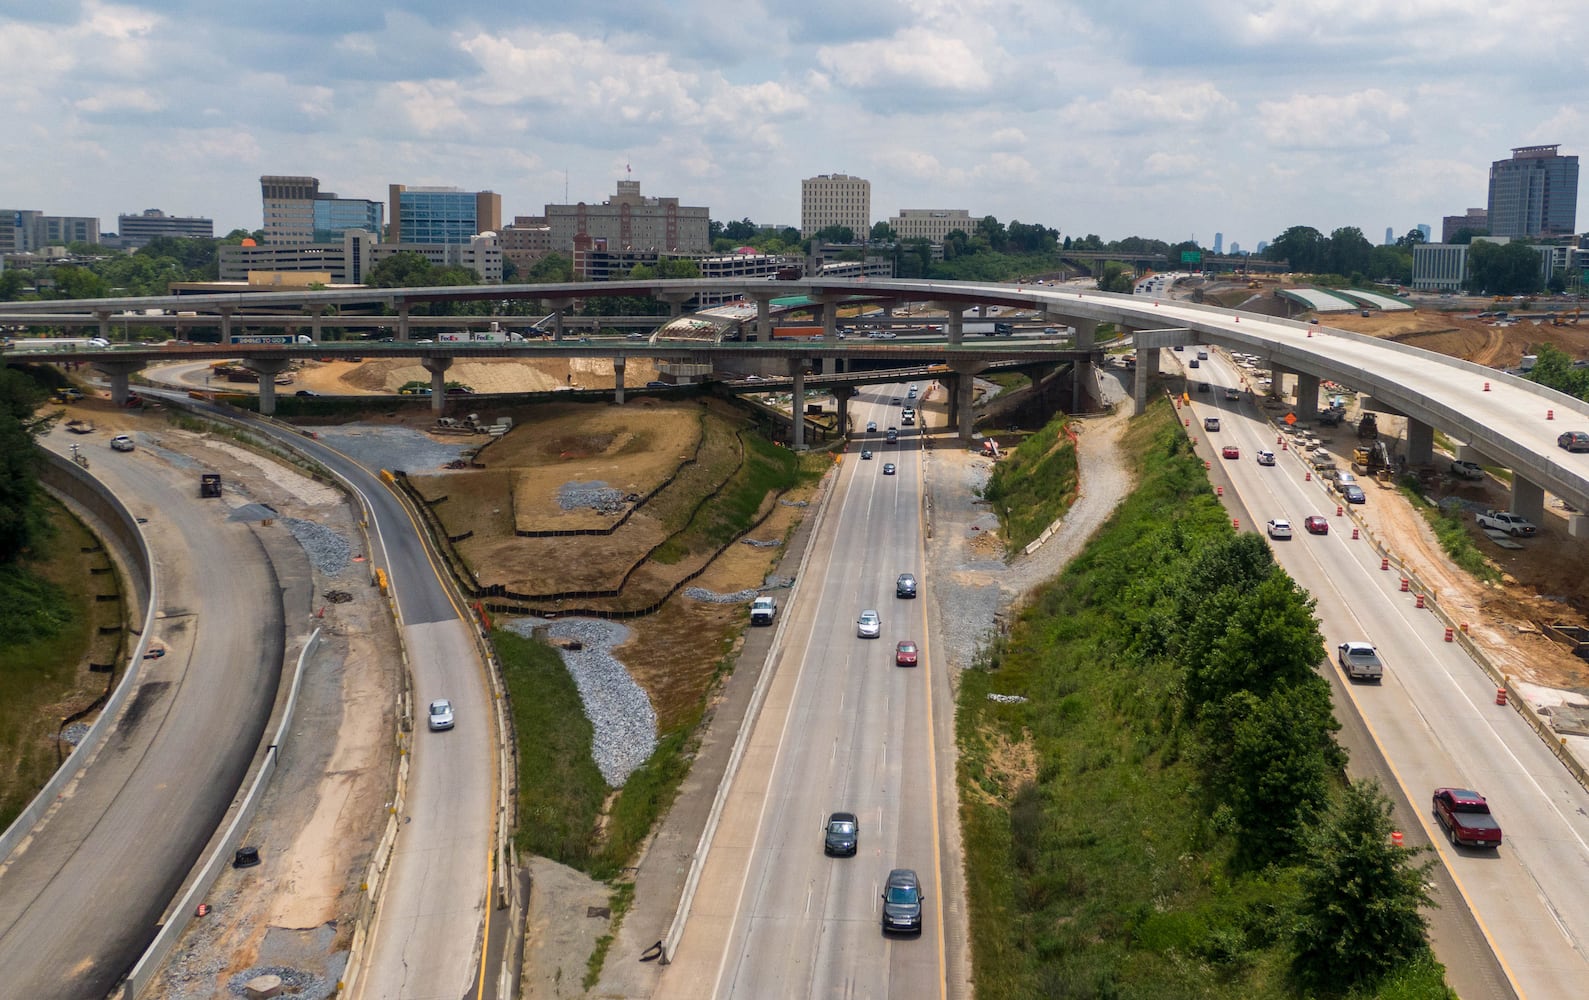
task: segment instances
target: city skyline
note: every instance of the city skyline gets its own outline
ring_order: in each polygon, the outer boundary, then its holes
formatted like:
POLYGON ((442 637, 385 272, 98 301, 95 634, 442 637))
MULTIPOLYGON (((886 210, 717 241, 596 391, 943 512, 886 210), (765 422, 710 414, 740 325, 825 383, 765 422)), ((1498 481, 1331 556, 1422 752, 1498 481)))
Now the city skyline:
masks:
POLYGON ((1247 4, 1147 2, 1114 12, 1076 3, 950 0, 857 6, 817 0, 792 11, 708 2, 655 11, 596 1, 576 10, 535 1, 518 11, 468 1, 441 8, 405 0, 378 12, 336 0, 298 9, 167 2, 158 4, 82 2, 8 9, 0 18, 10 125, 0 143, 13 167, 0 203, 57 215, 96 215, 108 232, 117 216, 157 207, 170 215, 213 217, 217 233, 260 228, 259 176, 312 175, 344 197, 381 200, 392 182, 500 192, 504 221, 551 204, 604 201, 617 178, 643 181, 647 192, 709 207, 712 218, 799 226, 802 178, 844 172, 870 181, 873 223, 906 209, 968 208, 973 215, 1054 226, 1067 236, 1146 237, 1255 246, 1293 225, 1397 232, 1485 203, 1489 164, 1514 147, 1554 142, 1573 155, 1586 120, 1565 91, 1538 81, 1572 78, 1586 30, 1569 12, 1512 2, 1247 4))

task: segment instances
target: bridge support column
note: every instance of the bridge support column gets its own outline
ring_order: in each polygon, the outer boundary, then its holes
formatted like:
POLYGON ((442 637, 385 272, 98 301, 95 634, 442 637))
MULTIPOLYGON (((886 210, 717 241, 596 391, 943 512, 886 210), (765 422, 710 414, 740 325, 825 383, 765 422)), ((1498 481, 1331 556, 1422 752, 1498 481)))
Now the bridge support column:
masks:
POLYGON ((1302 420, 1313 420, 1318 411, 1320 380, 1318 376, 1306 373, 1297 373, 1295 384, 1295 404, 1298 418, 1302 420))
POLYGON ((764 294, 758 294, 753 296, 756 303, 757 313, 755 324, 755 336, 758 341, 765 343, 772 341, 772 324, 770 312, 770 303, 772 296, 764 294))
POLYGON ((548 310, 552 317, 553 323, 553 342, 560 342, 563 338, 564 329, 563 324, 563 315, 565 310, 572 308, 574 302, 573 298, 539 299, 542 307, 548 310))
POLYGON ((398 302, 397 307, 397 324, 395 332, 396 338, 399 342, 407 342, 410 338, 410 305, 406 302, 398 302))
POLYGON ((290 359, 249 358, 242 361, 245 368, 258 374, 259 398, 259 412, 263 415, 273 415, 275 408, 276 387, 274 377, 290 367, 290 359))
POLYGON ((964 317, 963 310, 957 305, 951 304, 945 327, 949 345, 958 345, 963 342, 964 330, 964 317))
POLYGON ((1142 413, 1148 405, 1153 380, 1159 375, 1161 349, 1138 347, 1136 351, 1137 360, 1133 383, 1133 399, 1136 414, 1142 413))
POLYGON ((1425 465, 1433 462, 1433 427, 1426 423, 1407 417, 1407 461, 1410 466, 1425 465))
POLYGON ((221 320, 220 327, 220 344, 227 345, 231 344, 232 332, 232 315, 233 309, 229 307, 221 307, 219 311, 221 320))
POLYGON ((1541 486, 1526 479, 1514 472, 1510 508, 1512 512, 1520 515, 1537 524, 1542 524, 1544 516, 1544 492, 1541 486))
POLYGON ((145 365, 143 361, 129 360, 96 360, 91 362, 92 366, 106 375, 110 383, 112 403, 118 407, 126 405, 130 394, 129 378, 132 373, 143 369, 145 365))
POLYGON ((848 437, 850 431, 849 406, 850 401, 857 393, 856 388, 845 386, 838 386, 833 389, 836 407, 838 437, 843 438, 848 437))
POLYGON ((447 397, 446 392, 446 374, 453 363, 453 358, 441 356, 426 356, 421 358, 421 365, 431 373, 431 410, 440 416, 445 410, 447 397))
POLYGON ((1572 514, 1567 519, 1568 533, 1570 537, 1582 539, 1589 538, 1589 516, 1581 514, 1572 514))
POLYGON ((1271 361, 1269 366, 1271 371, 1271 386, 1268 394, 1283 400, 1285 394, 1285 377, 1296 374, 1280 365, 1271 361))
POLYGON ((797 451, 805 449, 804 431, 805 387, 805 377, 806 361, 803 357, 789 360, 789 369, 793 384, 791 402, 792 417, 791 430, 791 447, 797 451))
MULTIPOLYGON (((1093 361, 1089 357, 1076 360, 1073 372, 1071 414, 1083 412, 1087 409, 1086 387, 1095 381, 1093 361)), ((1075 326, 1077 330, 1075 348, 1079 351, 1092 351, 1095 347, 1098 321, 1089 319, 1076 321, 1075 326)))
POLYGON ((950 387, 950 423, 955 426, 958 439, 966 441, 971 440, 974 430, 975 413, 973 406, 975 377, 985 366, 978 363, 959 362, 951 365, 953 373, 950 387))
POLYGON ((311 307, 310 318, 310 335, 315 344, 319 345, 323 339, 323 329, 324 307, 311 307))
POLYGON ((625 401, 625 381, 626 357, 621 354, 613 358, 614 376, 615 382, 614 401, 616 405, 622 406, 625 401))
POLYGON ((98 323, 98 337, 107 341, 111 339, 110 320, 111 313, 107 310, 96 310, 95 313, 98 323))
POLYGON ((657 298, 668 303, 670 319, 675 319, 683 315, 683 307, 685 303, 695 296, 693 292, 686 293, 675 291, 659 291, 654 293, 657 298))

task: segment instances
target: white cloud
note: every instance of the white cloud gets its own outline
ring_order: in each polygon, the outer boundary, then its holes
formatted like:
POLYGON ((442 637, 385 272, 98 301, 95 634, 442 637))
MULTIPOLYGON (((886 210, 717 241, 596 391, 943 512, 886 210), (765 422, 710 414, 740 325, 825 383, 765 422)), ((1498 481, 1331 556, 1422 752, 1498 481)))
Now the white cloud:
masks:
POLYGON ((1359 150, 1385 146, 1404 133, 1409 119, 1409 107, 1399 98, 1377 88, 1343 95, 1297 94, 1283 101, 1262 101, 1258 108, 1259 129, 1273 147, 1316 150, 1359 150))

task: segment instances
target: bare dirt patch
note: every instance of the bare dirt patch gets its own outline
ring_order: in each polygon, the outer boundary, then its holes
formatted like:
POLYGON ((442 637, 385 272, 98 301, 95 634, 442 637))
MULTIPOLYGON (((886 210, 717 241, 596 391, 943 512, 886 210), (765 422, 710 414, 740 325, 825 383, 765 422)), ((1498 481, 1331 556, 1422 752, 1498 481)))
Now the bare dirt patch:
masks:
MULTIPOLYGON (((558 388, 612 389, 616 385, 614 368, 610 358, 555 358, 528 360, 505 358, 482 358, 456 361, 445 374, 448 382, 459 382, 483 393, 515 393, 551 391, 558 388)), ((415 358, 344 361, 306 362, 296 374, 297 386, 330 395, 382 394, 396 392, 408 381, 430 381, 432 375, 415 358)), ((625 385, 641 385, 657 377, 656 362, 650 358, 627 358, 625 385)))
POLYGON ((1549 321, 1522 320, 1514 324, 1500 326, 1490 319, 1478 320, 1465 313, 1416 310, 1411 313, 1373 313, 1368 317, 1351 314, 1330 316, 1324 320, 1330 326, 1391 340, 1480 364, 1498 367, 1517 367, 1523 356, 1544 343, 1550 343, 1577 358, 1589 357, 1589 320, 1577 325, 1552 326, 1549 321))

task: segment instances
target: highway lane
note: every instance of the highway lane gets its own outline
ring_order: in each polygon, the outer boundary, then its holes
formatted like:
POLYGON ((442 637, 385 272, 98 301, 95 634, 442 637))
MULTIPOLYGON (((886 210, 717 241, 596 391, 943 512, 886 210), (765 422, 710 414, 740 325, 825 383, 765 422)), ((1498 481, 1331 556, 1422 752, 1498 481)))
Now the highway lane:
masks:
POLYGON ((386 569, 413 683, 414 730, 408 743, 410 766, 407 794, 380 904, 352 995, 362 1000, 453 998, 478 994, 495 982, 481 965, 488 925, 497 760, 492 701, 471 633, 473 625, 454 604, 431 559, 420 528, 377 475, 322 442, 261 424, 260 432, 286 439, 344 478, 362 497, 370 514, 371 570, 386 569), (457 721, 453 731, 430 732, 425 710, 430 700, 444 697, 453 701, 457 721))
POLYGON ((226 812, 256 751, 277 690, 282 662, 285 623, 280 582, 250 525, 228 519, 230 504, 198 498, 193 472, 165 462, 153 448, 117 455, 99 440, 81 443, 56 430, 42 444, 65 455, 73 442, 84 448, 94 473, 138 515, 145 518, 161 584, 157 634, 168 653, 145 663, 140 685, 94 759, 0 873, 0 994, 40 999, 105 996, 152 939, 157 922, 226 812))
POLYGON ((759 715, 677 955, 661 981, 658 996, 766 997, 773 996, 927 997, 944 995, 942 876, 938 869, 937 786, 927 687, 933 668, 924 599, 897 599, 893 586, 899 572, 913 572, 925 585, 921 514, 921 456, 914 428, 902 428, 898 445, 884 444, 882 429, 900 422, 892 397, 906 398, 903 385, 864 392, 850 405, 859 426, 876 419, 880 431, 864 437, 846 456, 829 502, 828 523, 795 600, 781 612, 789 617, 778 653, 778 672, 759 715), (894 867, 915 868, 927 895, 921 936, 883 936, 880 926, 882 882, 894 867), (821 824, 835 810, 853 811, 860 818, 859 852, 854 858, 829 858, 822 850, 821 824), (894 666, 894 643, 906 637, 922 643, 928 658, 916 669, 894 666), (854 622, 863 608, 878 609, 883 619, 881 639, 858 639, 854 622), (871 446, 876 458, 860 461, 859 446, 871 446), (898 475, 882 475, 886 462, 896 463, 898 475))
MULTIPOLYGON (((1224 426, 1211 440, 1240 445, 1240 461, 1220 460, 1258 528, 1271 517, 1288 517, 1298 533, 1294 540, 1272 542, 1278 561, 1315 596, 1328 652, 1343 640, 1366 639, 1377 644, 1388 669, 1381 685, 1347 685, 1348 694, 1387 757, 1398 782, 1521 997, 1577 996, 1589 973, 1589 797, 1515 711, 1494 705, 1494 686, 1458 644, 1443 642, 1443 625, 1428 611, 1415 608, 1415 594, 1400 592, 1400 574, 1380 570, 1380 560, 1367 541, 1350 539, 1351 520, 1335 514, 1338 503, 1320 481, 1304 481, 1304 467, 1292 452, 1280 452, 1276 467, 1259 467, 1253 457, 1257 447, 1275 448, 1273 432, 1257 421, 1250 407, 1222 401, 1216 392, 1210 400, 1198 393, 1190 409, 1195 419, 1218 412, 1224 426), (1499 853, 1449 846, 1428 809, 1432 789, 1442 785, 1472 786, 1488 797, 1507 838, 1499 853), (1311 513, 1329 518, 1331 534, 1313 537, 1302 532, 1301 520, 1311 513)), ((1379 502, 1385 493, 1369 485, 1368 503, 1379 502)), ((1223 363, 1217 369, 1226 385, 1234 378, 1223 363)))

